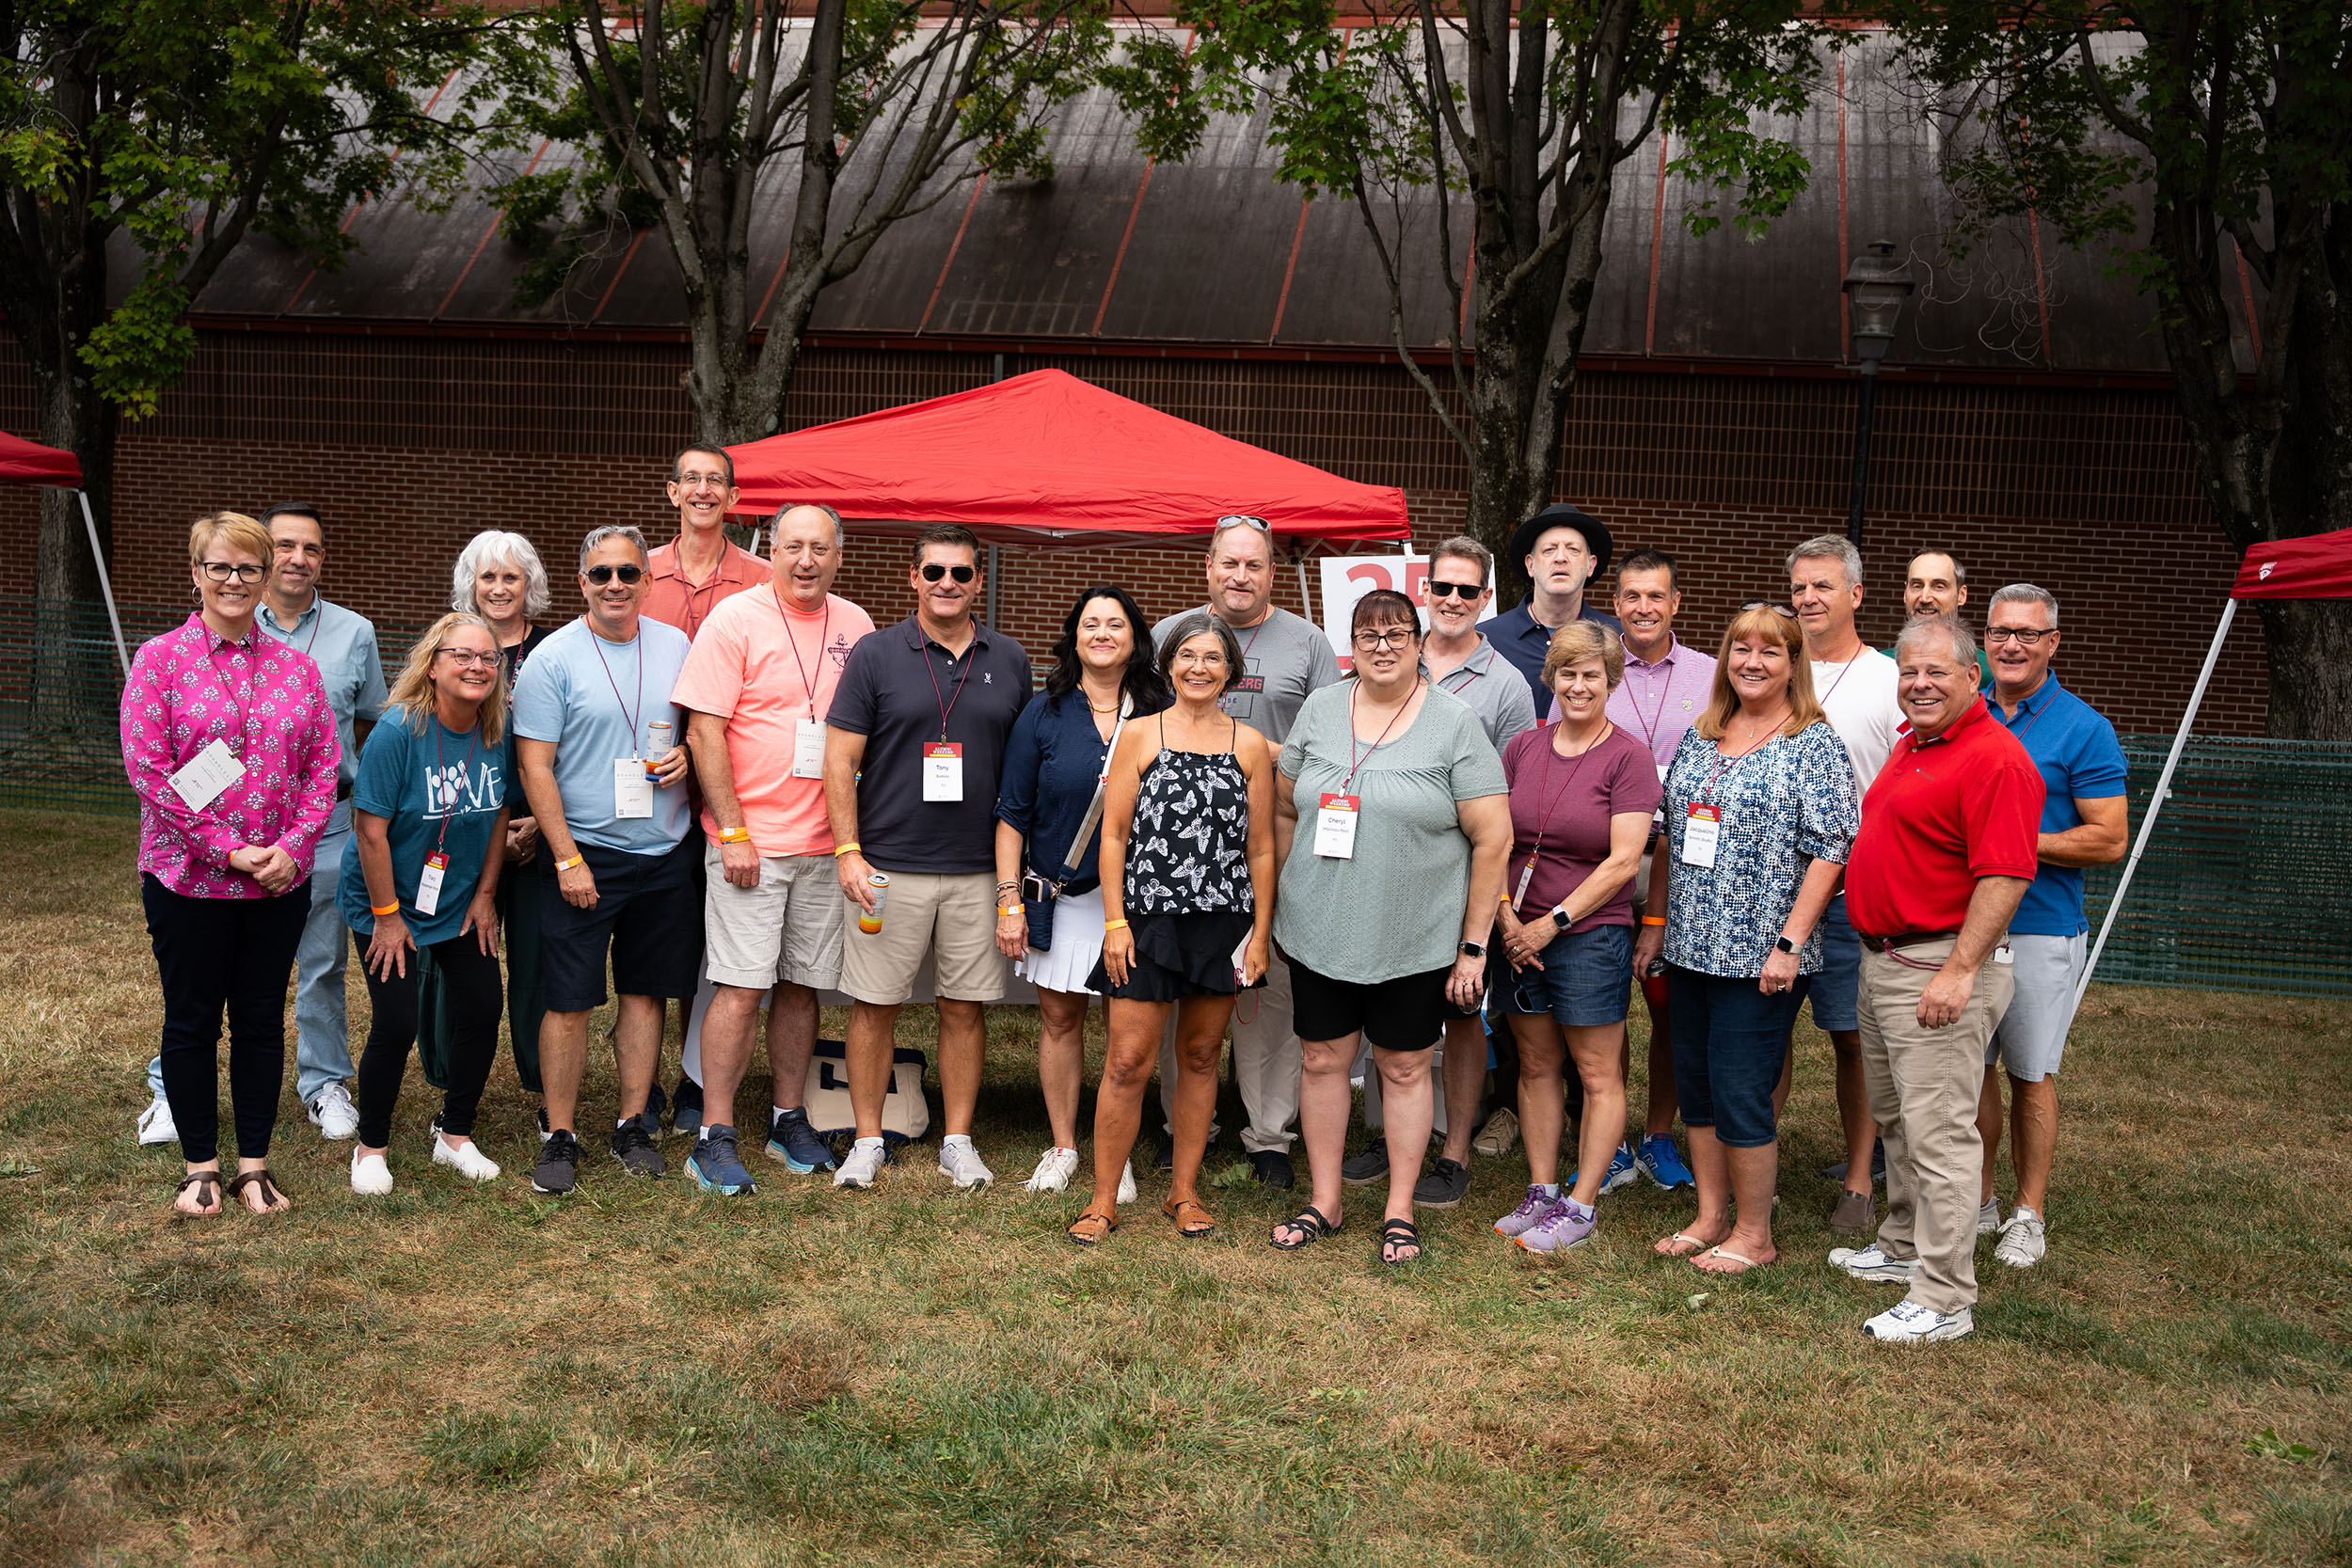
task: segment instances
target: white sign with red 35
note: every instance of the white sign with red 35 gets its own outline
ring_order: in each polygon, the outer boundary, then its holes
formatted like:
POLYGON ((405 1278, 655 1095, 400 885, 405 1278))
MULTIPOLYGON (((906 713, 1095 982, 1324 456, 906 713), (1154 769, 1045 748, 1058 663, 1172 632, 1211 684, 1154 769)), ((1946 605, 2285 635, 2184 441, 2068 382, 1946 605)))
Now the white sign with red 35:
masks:
MULTIPOLYGON (((1323 558, 1319 562, 1321 574, 1322 625, 1343 670, 1352 670, 1351 619, 1357 601, 1372 591, 1387 589, 1404 593, 1417 606, 1424 632, 1428 625, 1427 590, 1429 558, 1407 553, 1390 556, 1345 556, 1323 558)), ((1478 617, 1482 623, 1495 616, 1497 607, 1490 599, 1478 617)))

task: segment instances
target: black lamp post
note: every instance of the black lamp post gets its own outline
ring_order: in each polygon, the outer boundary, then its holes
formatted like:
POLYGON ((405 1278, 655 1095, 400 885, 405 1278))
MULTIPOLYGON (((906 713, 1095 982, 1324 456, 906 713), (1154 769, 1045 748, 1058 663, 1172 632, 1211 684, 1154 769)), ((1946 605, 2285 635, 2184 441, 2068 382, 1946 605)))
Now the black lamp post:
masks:
POLYGON ((1851 305, 1853 351, 1861 378, 1847 535, 1858 549, 1862 542, 1875 389, 1881 365, 1893 340, 1896 322, 1903 301, 1915 285, 1906 266, 1895 260, 1893 241, 1871 242, 1866 253, 1855 258, 1841 285, 1851 305))

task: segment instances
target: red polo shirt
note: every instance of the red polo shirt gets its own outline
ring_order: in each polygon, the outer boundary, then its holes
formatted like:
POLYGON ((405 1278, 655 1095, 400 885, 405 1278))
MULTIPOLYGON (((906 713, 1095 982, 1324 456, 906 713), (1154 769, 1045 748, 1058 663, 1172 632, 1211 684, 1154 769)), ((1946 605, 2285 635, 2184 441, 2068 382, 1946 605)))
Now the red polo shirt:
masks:
POLYGON ((1848 913, 1856 931, 1883 938, 1907 932, 1955 931, 1962 927, 1977 880, 1988 876, 2033 879, 2044 786, 2040 771, 2011 732, 1992 719, 1980 695, 1956 722, 1931 741, 1904 731, 1863 801, 1860 830, 1845 870, 1848 913))
POLYGON ((648 555, 648 589, 641 607, 642 613, 678 627, 692 641, 718 603, 734 594, 770 582, 773 570, 768 562, 726 541, 721 562, 712 576, 699 586, 691 583, 681 570, 676 541, 653 549, 648 555))

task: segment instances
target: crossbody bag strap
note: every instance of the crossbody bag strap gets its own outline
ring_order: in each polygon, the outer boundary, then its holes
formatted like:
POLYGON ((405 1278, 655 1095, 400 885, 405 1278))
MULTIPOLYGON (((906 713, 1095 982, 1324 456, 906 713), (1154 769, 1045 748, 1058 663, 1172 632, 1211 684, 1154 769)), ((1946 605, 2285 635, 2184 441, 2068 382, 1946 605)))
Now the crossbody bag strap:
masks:
POLYGON ((1104 762, 1091 800, 1060 867, 1057 882, 1067 883, 1077 876, 1076 866, 1100 823, 1106 796, 1107 778, 1120 736, 1132 711, 1132 696, 1122 691, 1120 715, 1106 747, 1104 762))

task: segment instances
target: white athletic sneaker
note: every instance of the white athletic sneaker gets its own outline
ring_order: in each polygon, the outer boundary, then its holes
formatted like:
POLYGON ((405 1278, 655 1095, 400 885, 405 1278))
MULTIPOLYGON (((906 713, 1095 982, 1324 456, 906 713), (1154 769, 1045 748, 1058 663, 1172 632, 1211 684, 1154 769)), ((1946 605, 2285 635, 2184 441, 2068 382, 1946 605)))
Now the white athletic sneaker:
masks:
POLYGON ((1941 1314, 1907 1299, 1864 1323, 1865 1334, 1885 1343, 1918 1344, 1962 1338, 1973 1332, 1972 1309, 1965 1307, 1951 1315, 1941 1314))
POLYGON ((1071 1177, 1077 1167, 1079 1156, 1075 1148, 1052 1148, 1041 1156, 1032 1175, 1024 1183, 1025 1190, 1031 1192, 1059 1192, 1067 1190, 1071 1177))
POLYGON ((2020 1206, 2000 1228, 2000 1239, 1994 1250, 1995 1260, 2014 1268, 2031 1268, 2044 1257, 2046 1249, 2044 1219, 2032 1209, 2020 1206))
POLYGON ((321 1130, 324 1139, 338 1141, 355 1136, 358 1124, 358 1113, 344 1084, 340 1081, 330 1081, 309 1105, 309 1119, 321 1130))
POLYGON ((939 1168, 959 1190, 972 1191, 985 1188, 993 1180, 993 1173, 981 1161, 968 1135, 953 1135, 943 1139, 939 1160, 939 1168))
POLYGON ((162 1145, 178 1141, 176 1123, 167 1098, 158 1093, 139 1117, 136 1124, 138 1143, 143 1146, 162 1145))
POLYGON ((393 1189, 393 1180, 385 1158, 382 1154, 363 1155, 356 1149, 351 1165, 350 1179, 353 1191, 360 1196, 381 1196, 389 1194, 393 1189))
POLYGON ((1980 1206, 1977 1220, 1977 1234, 1980 1236, 1996 1234, 2003 1229, 2003 1221, 2000 1210, 2000 1202, 1996 1196, 1980 1206))
POLYGON ((1865 1248, 1836 1248, 1827 1255, 1830 1265, 1842 1270, 1857 1280, 1909 1283, 1918 1268, 1918 1259, 1896 1259, 1885 1255, 1874 1242, 1865 1248))
POLYGON ((884 1161, 884 1144, 881 1138, 856 1140, 835 1173, 833 1183, 834 1187, 871 1188, 884 1161))
POLYGON ((1131 1161, 1123 1166, 1116 1200, 1120 1206, 1136 1202, 1137 1193, 1131 1161))
POLYGON ((478 1146, 470 1140, 453 1148, 437 1132, 431 1138, 433 1164, 453 1167, 461 1176, 477 1182, 487 1182, 501 1176, 501 1167, 481 1151, 478 1146))

